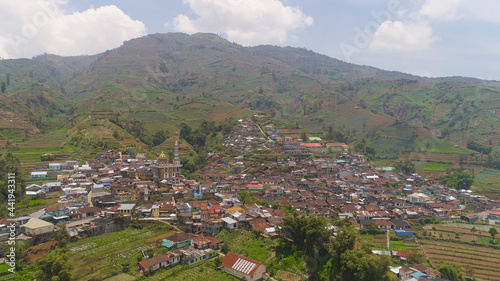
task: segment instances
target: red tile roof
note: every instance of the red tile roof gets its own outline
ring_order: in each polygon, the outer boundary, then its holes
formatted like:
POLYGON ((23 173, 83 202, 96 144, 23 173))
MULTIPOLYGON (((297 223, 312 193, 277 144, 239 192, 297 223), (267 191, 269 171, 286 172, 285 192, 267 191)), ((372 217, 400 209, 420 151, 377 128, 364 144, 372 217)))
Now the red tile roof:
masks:
POLYGON ((166 255, 160 255, 143 261, 138 263, 143 269, 147 268, 151 266, 153 266, 162 262, 167 262, 171 259, 166 255))
POLYGON ((322 144, 320 143, 301 143, 300 146, 311 147, 322 147, 322 144))
POLYGON ((241 255, 236 254, 231 252, 228 252, 224 257, 222 260, 222 265, 251 276, 252 276, 261 264, 260 262, 250 259, 241 255))

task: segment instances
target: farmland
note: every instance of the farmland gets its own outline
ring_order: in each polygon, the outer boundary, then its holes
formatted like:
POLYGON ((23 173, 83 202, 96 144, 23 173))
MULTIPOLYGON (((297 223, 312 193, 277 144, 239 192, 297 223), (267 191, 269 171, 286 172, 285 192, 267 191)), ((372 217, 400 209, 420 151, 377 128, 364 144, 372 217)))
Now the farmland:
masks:
POLYGON ((436 239, 454 240, 458 242, 462 242, 476 244, 480 244, 486 246, 495 246, 500 248, 500 243, 497 239, 493 240, 488 232, 488 231, 491 226, 485 225, 466 225, 458 224, 456 225, 428 225, 425 227, 427 235, 427 237, 432 237, 436 239), (476 227, 476 231, 471 231, 472 227, 476 227), (434 228, 436 230, 430 230, 434 228))
POLYGON ((122 231, 118 232, 110 233, 94 237, 85 238, 69 244, 68 248, 73 257, 72 265, 73 269, 73 276, 77 277, 77 280, 88 280, 95 277, 109 277, 123 271, 123 268, 128 268, 131 274, 137 274, 135 270, 135 265, 138 257, 142 255, 142 251, 154 248, 155 244, 147 244, 148 239, 172 231, 168 225, 158 224, 143 224, 147 226, 142 229, 134 229, 130 227, 122 231))
POLYGON ((235 281, 240 280, 220 270, 215 270, 215 268, 210 265, 208 261, 194 266, 184 265, 179 265, 156 272, 151 276, 143 277, 138 280, 158 281, 167 280, 185 280, 202 281, 207 280, 230 281, 235 281))
POLYGON ((498 265, 500 262, 500 250, 494 249, 487 247, 475 246, 450 242, 437 241, 425 239, 419 239, 419 242, 424 249, 427 256, 435 266, 442 262, 447 262, 456 263, 462 266, 462 270, 465 270, 467 265, 468 265, 474 269, 474 276, 481 278, 484 280, 500 280, 500 269, 498 265))

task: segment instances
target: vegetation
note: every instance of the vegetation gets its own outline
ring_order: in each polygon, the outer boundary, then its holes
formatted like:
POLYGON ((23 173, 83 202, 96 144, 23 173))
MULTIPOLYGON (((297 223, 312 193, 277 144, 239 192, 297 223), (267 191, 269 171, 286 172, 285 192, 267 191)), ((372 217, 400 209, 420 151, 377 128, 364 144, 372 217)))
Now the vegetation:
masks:
POLYGON ((452 187, 458 189, 470 189, 470 188, 474 181, 474 175, 468 171, 466 170, 456 170, 448 174, 442 174, 440 177, 440 181, 450 187, 452 187))
POLYGON ((447 279, 453 281, 465 281, 465 277, 459 265, 451 263, 445 263, 440 265, 439 265, 437 269, 440 273, 441 278, 447 279))
POLYGON ((403 161, 397 161, 394 165, 397 171, 403 174, 410 175, 416 172, 415 165, 409 160, 405 160, 403 161))
POLYGON ((70 258, 70 254, 62 250, 53 250, 47 255, 38 261, 38 266, 39 270, 37 274, 37 278, 41 280, 62 281, 68 281, 72 280, 71 269, 69 263, 70 258))

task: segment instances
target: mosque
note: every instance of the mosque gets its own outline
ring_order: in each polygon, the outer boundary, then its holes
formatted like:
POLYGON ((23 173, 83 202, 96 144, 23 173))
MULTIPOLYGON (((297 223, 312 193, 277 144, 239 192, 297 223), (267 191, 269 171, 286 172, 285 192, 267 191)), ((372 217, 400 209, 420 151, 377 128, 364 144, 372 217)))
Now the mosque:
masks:
POLYGON ((180 161, 179 154, 179 150, 178 143, 176 140, 174 150, 174 158, 172 162, 173 163, 169 163, 168 158, 163 152, 160 154, 155 164, 151 166, 153 174, 153 179, 157 184, 161 183, 171 185, 179 185, 183 184, 183 177, 181 174, 181 169, 182 165, 180 161))

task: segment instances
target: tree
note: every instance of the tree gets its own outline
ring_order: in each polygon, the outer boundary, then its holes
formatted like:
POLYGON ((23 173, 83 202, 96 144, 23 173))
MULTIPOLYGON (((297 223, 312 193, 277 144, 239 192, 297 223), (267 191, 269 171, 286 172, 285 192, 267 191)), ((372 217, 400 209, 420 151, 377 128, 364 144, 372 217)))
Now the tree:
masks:
POLYGON ((391 263, 391 258, 385 255, 377 256, 372 256, 364 251, 358 250, 347 250, 341 257, 341 280, 371 281, 380 281, 385 280, 389 270, 389 266, 391 263))
POLYGON ((474 180, 474 175, 468 171, 466 170, 455 170, 457 171, 453 171, 451 174, 445 175, 441 175, 440 178, 441 183, 445 184, 451 187, 458 189, 470 189, 470 186, 473 184, 474 180))
POLYGON ((462 271, 461 272, 461 268, 458 264, 450 263, 445 263, 438 266, 438 270, 440 273, 441 278, 446 279, 453 281, 464 281, 466 280, 464 275, 462 271))
POLYGON ((152 144, 155 146, 157 146, 164 142, 167 138, 168 136, 168 132, 166 131, 160 130, 153 134, 152 139, 152 144))
POLYGON ((421 264, 425 263, 425 258, 423 254, 413 250, 409 252, 407 260, 409 264, 421 264))
POLYGON ((67 262, 71 259, 69 253, 57 249, 52 251, 47 255, 38 261, 38 266, 37 279, 40 280, 63 281, 70 281, 72 278, 70 268, 70 264, 67 262))
POLYGON ((62 224, 58 226, 60 230, 52 232, 51 237, 51 239, 55 240, 59 242, 59 246, 63 248, 66 246, 70 239, 69 233, 68 232, 66 228, 66 224, 62 224))
POLYGON ((489 229, 489 234, 491 235, 493 240, 495 239, 496 234, 498 234, 498 232, 496 228, 494 227, 493 227, 489 229))
POLYGON ((470 231, 471 233, 475 233, 477 230, 474 226, 470 231))
POLYGON ((302 132, 301 134, 301 138, 303 141, 307 141, 307 136, 305 132, 302 132))
POLYGON ((404 161, 398 161, 395 163, 395 167, 398 172, 408 175, 414 173, 416 169, 415 170, 415 165, 410 160, 406 160, 404 161))

